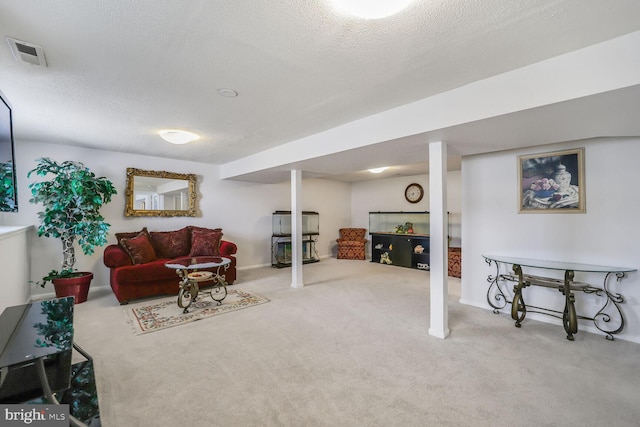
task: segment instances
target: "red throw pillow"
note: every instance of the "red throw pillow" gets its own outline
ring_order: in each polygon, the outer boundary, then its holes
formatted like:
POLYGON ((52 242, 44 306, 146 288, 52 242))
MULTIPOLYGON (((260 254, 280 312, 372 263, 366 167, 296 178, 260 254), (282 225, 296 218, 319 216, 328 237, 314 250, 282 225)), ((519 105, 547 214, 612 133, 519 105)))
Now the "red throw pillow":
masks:
POLYGON ((188 255, 191 247, 190 240, 190 231, 188 227, 185 227, 177 231, 159 232, 150 232, 151 242, 155 250, 157 256, 161 258, 175 258, 188 255))
POLYGON ((203 229, 191 229, 191 250, 188 256, 219 256, 220 254, 219 250, 222 236, 224 234, 218 229, 213 230, 203 229))
POLYGON ((142 230, 134 232, 127 232, 115 233, 115 236, 117 240, 118 244, 121 244, 121 240, 124 238, 129 238, 129 239, 137 237, 140 233, 147 233, 148 235, 148 231, 146 227, 145 226, 142 230))
POLYGON ((120 243, 131 258, 133 264, 142 264, 154 261, 157 257, 154 249, 146 232, 140 232, 135 238, 121 238, 120 243))
POLYGON ((222 228, 217 228, 213 229, 202 227, 192 226, 188 226, 188 227, 191 231, 192 232, 196 230, 198 231, 202 231, 211 232, 211 231, 216 232, 221 232, 222 230, 222 228))

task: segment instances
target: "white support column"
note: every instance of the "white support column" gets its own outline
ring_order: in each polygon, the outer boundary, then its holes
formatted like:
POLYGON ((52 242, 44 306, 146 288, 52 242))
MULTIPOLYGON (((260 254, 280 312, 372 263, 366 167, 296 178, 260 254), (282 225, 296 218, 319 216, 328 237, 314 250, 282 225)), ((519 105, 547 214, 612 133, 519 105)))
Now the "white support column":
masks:
POLYGON ((303 279, 302 247, 302 212, 301 208, 302 202, 302 175, 300 170, 291 170, 291 206, 292 238, 292 280, 291 287, 296 288, 301 288, 304 286, 303 279))
POLYGON ((447 214, 447 145, 442 142, 429 143, 429 171, 430 193, 430 322, 429 335, 444 339, 449 335, 448 322, 448 281, 447 214))

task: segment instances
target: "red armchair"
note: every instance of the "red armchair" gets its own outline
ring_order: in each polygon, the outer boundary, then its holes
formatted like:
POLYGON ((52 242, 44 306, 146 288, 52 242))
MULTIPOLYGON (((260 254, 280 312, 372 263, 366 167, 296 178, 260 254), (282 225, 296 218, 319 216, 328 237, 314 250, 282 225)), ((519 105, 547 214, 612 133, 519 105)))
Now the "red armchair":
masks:
POLYGON ((365 237, 366 233, 366 229, 362 228, 339 228, 340 238, 336 239, 338 246, 338 250, 337 259, 352 259, 365 260, 365 243, 368 241, 365 237))

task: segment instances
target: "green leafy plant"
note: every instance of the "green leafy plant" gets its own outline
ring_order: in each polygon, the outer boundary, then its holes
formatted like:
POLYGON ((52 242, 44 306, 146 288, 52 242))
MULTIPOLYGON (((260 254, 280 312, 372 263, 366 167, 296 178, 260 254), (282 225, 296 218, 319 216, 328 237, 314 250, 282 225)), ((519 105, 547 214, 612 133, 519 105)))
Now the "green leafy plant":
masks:
POLYGON ((111 196, 118 193, 111 181, 104 177, 98 177, 83 164, 79 162, 67 161, 59 163, 45 156, 36 160, 37 166, 27 174, 28 178, 34 173, 42 178, 52 174, 53 178, 29 184, 32 196, 30 203, 40 203, 44 205, 44 211, 38 213, 40 224, 38 228, 38 236, 53 237, 62 241, 63 257, 61 269, 52 271, 37 283, 43 287, 49 281, 56 278, 77 276, 73 269, 76 261, 75 246, 76 240, 86 255, 91 255, 96 247, 106 245, 109 226, 99 212, 103 205, 111 201, 111 196))

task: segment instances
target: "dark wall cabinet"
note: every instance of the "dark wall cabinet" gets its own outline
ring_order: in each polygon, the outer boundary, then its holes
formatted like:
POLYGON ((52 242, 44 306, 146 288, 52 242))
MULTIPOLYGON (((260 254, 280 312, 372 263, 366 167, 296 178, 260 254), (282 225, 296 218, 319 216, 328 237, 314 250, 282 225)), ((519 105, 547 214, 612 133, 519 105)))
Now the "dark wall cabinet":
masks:
POLYGON ((395 212, 369 212, 369 227, 371 239, 372 257, 372 262, 394 265, 425 270, 429 270, 430 261, 429 212, 425 211, 417 212, 408 212, 399 211, 395 212))
MULTIPOLYGON (((428 211, 412 212, 394 211, 396 212, 369 212, 369 227, 371 239, 371 258, 372 262, 394 265, 425 270, 430 270, 430 215, 428 211)), ((448 247, 448 275, 455 277, 461 277, 461 248, 448 247)), ((449 221, 449 243, 451 243, 451 225, 449 221)))
POLYGON ((371 233, 372 255, 372 262, 394 265, 425 270, 429 270, 430 256, 430 240, 429 236, 423 235, 409 235, 390 233, 371 233))

